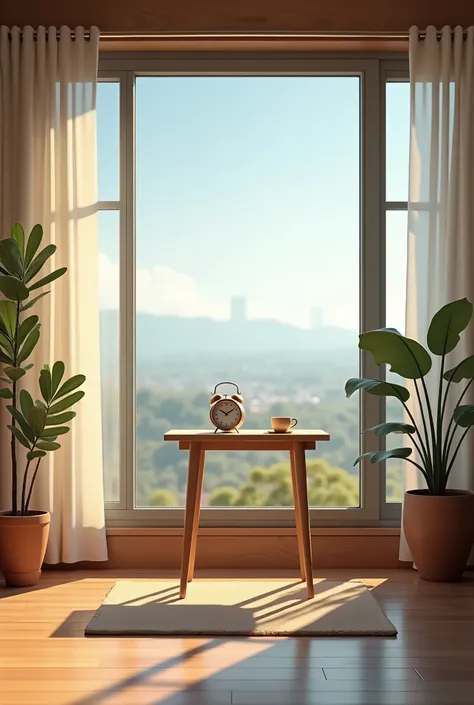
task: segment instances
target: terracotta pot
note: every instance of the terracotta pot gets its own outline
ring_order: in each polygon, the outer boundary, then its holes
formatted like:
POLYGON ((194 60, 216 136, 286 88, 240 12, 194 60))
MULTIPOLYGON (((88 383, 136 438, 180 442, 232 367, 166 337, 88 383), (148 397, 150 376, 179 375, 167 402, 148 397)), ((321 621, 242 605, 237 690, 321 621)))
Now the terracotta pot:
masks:
POLYGON ((49 535, 50 523, 50 513, 31 510, 24 516, 16 516, 9 512, 0 512, 0 569, 3 573, 7 586, 18 587, 32 586, 38 584, 41 573, 41 568, 45 554, 49 535))
POLYGON ((403 513, 403 526, 407 542, 412 554, 415 565, 422 579, 430 581, 456 581, 461 579, 474 542, 474 493, 460 490, 447 490, 444 495, 437 496, 429 495, 426 490, 415 490, 406 492, 403 513))

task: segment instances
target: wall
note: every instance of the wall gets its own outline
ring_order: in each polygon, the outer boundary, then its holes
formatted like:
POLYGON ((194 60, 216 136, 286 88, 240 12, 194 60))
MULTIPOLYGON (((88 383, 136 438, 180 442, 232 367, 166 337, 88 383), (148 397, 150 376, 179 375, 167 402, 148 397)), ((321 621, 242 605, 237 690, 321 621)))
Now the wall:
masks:
POLYGON ((242 0, 106 0, 24 0, 9 3, 5 0, 2 8, 1 23, 8 26, 41 25, 97 25, 103 31, 247 31, 251 30, 336 31, 405 31, 412 25, 424 27, 431 23, 439 27, 446 24, 467 26, 474 23, 474 2, 469 0, 242 0))

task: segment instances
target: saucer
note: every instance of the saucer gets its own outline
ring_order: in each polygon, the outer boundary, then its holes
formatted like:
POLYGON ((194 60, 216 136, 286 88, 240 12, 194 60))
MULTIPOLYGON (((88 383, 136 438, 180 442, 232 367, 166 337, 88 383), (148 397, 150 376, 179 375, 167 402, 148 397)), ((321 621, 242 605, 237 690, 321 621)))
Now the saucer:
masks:
POLYGON ((266 431, 270 434, 279 435, 283 435, 290 434, 292 433, 292 429, 290 429, 286 431, 276 431, 272 429, 268 431, 266 431))

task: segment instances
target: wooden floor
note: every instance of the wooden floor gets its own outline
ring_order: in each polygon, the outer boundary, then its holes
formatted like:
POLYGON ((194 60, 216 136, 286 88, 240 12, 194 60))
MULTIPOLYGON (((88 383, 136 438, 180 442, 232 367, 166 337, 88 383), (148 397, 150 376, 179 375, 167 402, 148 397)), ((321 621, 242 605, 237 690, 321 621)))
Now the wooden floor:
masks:
MULTIPOLYGON (((38 588, 15 590, 0 587, 0 705, 335 705, 474 705, 474 574, 460 584, 433 584, 421 582, 412 570, 386 571, 349 571, 333 570, 314 574, 332 579, 364 579, 399 632, 398 638, 274 638, 266 637, 223 639, 197 638, 83 638, 84 628, 115 579, 170 577, 150 571, 45 572, 38 588)), ((272 572, 267 577, 286 577, 292 573, 272 572)))

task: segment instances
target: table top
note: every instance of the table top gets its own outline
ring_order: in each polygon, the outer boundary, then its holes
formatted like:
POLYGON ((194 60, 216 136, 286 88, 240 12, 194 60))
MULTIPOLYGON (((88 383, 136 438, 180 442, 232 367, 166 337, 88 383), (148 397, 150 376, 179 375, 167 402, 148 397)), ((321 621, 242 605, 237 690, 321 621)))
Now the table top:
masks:
POLYGON ((244 442, 249 441, 270 441, 273 439, 279 440, 291 438, 293 442, 311 442, 330 441, 330 435, 326 432, 322 430, 293 429, 291 432, 281 433, 276 433, 271 430, 260 429, 240 430, 237 432, 226 433, 209 430, 197 429, 187 430, 171 430, 164 434, 164 441, 173 441, 202 442, 211 443, 214 441, 218 443, 225 439, 244 442))

